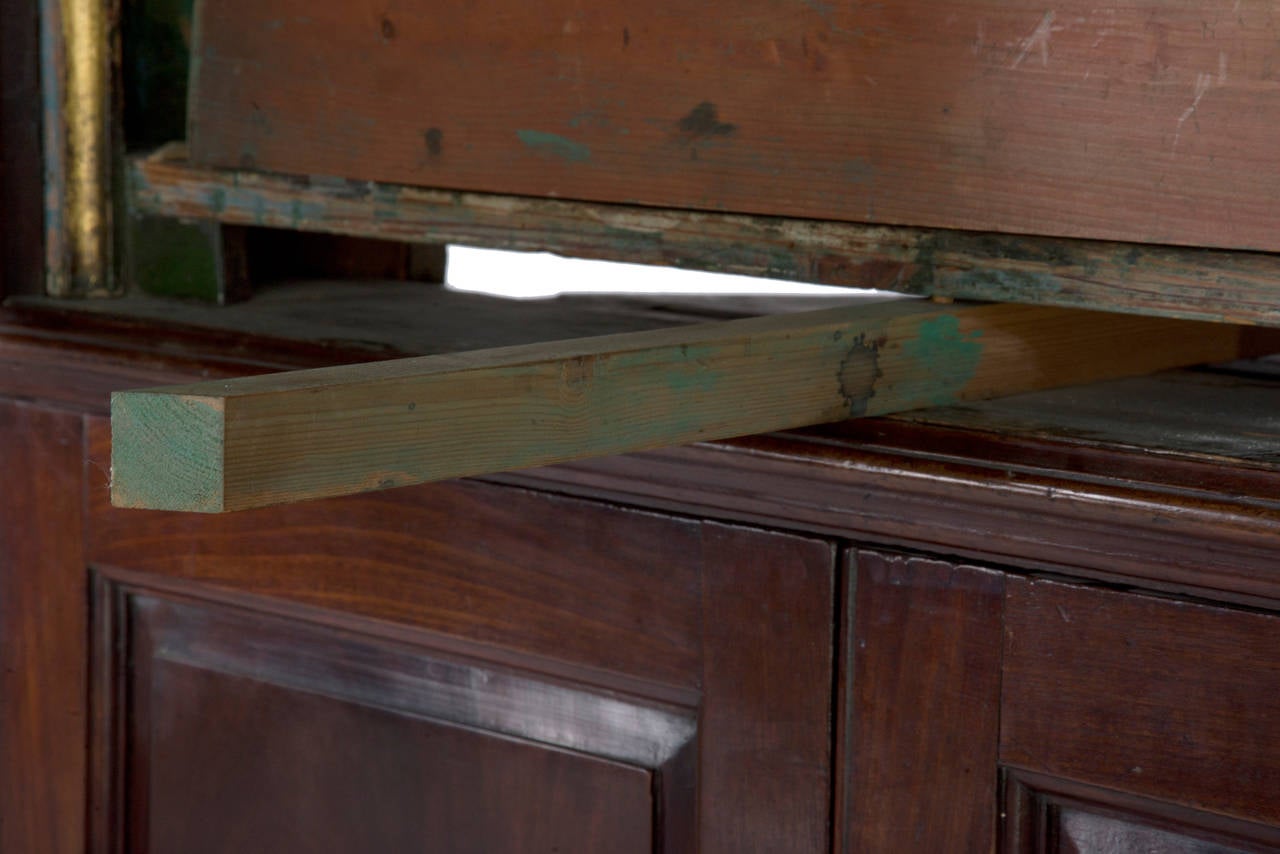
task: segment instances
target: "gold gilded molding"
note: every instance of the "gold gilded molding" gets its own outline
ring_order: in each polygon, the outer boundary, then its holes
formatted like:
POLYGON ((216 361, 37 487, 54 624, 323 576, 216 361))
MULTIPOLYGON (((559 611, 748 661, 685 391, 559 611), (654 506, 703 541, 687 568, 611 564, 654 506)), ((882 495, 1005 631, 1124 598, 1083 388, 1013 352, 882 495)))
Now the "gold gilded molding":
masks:
POLYGON ((47 291, 52 296, 102 296, 114 291, 113 258, 111 91, 114 64, 111 38, 113 7, 109 0, 45 0, 42 11, 45 88, 47 291))

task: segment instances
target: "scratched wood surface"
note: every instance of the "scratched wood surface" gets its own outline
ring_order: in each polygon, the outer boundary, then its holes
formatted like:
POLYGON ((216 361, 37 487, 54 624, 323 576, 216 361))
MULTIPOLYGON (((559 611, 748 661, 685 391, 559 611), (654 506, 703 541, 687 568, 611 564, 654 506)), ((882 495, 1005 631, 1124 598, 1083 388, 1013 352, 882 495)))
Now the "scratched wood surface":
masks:
POLYGON ((216 170, 191 164, 182 145, 171 145, 130 162, 131 204, 136 212, 189 219, 215 219, 225 223, 358 235, 411 242, 449 243, 521 250, 548 250, 580 257, 594 257, 927 295, 1145 313, 1164 316, 1280 326, 1280 256, 1263 253, 836 222, 700 211, 658 210, 631 205, 593 203, 284 176, 243 170, 216 170))
POLYGON ((658 330, 117 393, 112 396, 112 496, 118 506, 217 512, 541 465, 572 459, 755 433, 1147 372, 1164 367, 1232 357, 1239 348, 1239 329, 1225 325, 1003 304, 938 306, 922 301, 902 301, 658 330))
POLYGON ((619 0, 478 0, 469 3, 282 0, 221 0, 200 3, 190 134, 193 158, 200 164, 507 193, 885 223, 1265 250, 1280 250, 1280 149, 1273 137, 1280 120, 1280 10, 1270 0, 1141 0, 1120 6, 1088 2, 911 0, 868 4, 807 0, 656 0, 644 4, 619 0))

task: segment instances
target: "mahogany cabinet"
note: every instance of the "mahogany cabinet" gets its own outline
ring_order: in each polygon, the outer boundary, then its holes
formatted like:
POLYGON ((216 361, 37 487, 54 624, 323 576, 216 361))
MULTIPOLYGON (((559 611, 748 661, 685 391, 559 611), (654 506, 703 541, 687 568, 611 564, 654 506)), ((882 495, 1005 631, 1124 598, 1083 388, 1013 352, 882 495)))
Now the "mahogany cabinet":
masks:
MULTIPOLYGON (((213 38, 194 45, 190 2, 0 1, 0 854, 185 854, 189 852, 1177 852, 1280 851, 1280 371, 1274 358, 905 414, 213 517, 111 508, 107 400, 117 390, 430 352, 445 332, 461 350, 497 345, 472 304, 410 317, 403 306, 439 277, 440 245, 451 242, 704 268, 911 293, 1278 325, 1273 3, 1045 9, 1027 4, 752 2, 721 16, 708 4, 547 3, 551 18, 516 0, 429 10, 344 3, 203 3, 213 38), (235 302, 253 274, 330 279, 299 298, 263 287, 246 306, 192 305, 152 293, 235 302), (424 81, 444 82, 437 116, 413 109, 424 81), (192 55, 203 63, 202 99, 190 110, 186 81, 192 55), (495 15, 510 43, 490 38, 495 15)), ((525 341, 598 332, 599 313, 530 306, 501 309, 525 341)), ((690 321, 679 306, 624 313, 628 330, 690 321)))
POLYGON ((828 845, 835 549, 824 540, 727 524, 671 517, 490 485, 462 483, 220 518, 113 510, 107 503, 105 422, 8 402, 2 444, 11 500, 5 508, 6 737, 26 762, 6 765, 5 850, 79 850, 87 832, 93 850, 166 851, 736 851, 758 845, 820 851, 828 845), (64 506, 28 517, 22 509, 42 488, 64 506))
POLYGON ((1191 372, 821 429, 591 461, 477 481, 459 481, 213 517, 110 508, 103 391, 118 385, 237 369, 225 360, 82 341, 12 321, 0 342, 0 471, 0 849, 6 852, 343 851, 1250 851, 1280 848, 1280 651, 1274 403, 1280 390, 1264 361, 1229 374, 1191 372), (1177 428, 1209 398, 1241 427, 1236 436, 1177 428), (1163 450, 1135 446, 1151 430, 1168 437, 1163 450), (1169 402, 1136 426, 1126 411, 1169 402))

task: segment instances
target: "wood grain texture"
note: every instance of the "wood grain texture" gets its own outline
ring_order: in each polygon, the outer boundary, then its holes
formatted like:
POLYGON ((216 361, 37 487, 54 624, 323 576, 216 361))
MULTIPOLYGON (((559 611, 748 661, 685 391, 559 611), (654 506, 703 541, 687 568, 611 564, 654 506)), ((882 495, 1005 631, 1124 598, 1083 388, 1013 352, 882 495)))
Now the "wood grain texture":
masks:
POLYGON ((1005 576, 997 571, 861 550, 847 553, 849 610, 845 615, 845 665, 838 677, 846 709, 841 721, 843 796, 836 809, 842 852, 994 851, 996 841, 1002 621, 1005 576))
POLYGON ((85 849, 86 787, 88 602, 81 519, 83 447, 80 417, 0 400, 0 465, 4 485, 0 492, 0 757, 0 850, 28 854, 83 854, 85 849))
POLYGON ((1176 365, 1229 358, 1238 351, 1238 329, 1219 325, 1013 305, 939 306, 913 301, 895 302, 647 332, 113 394, 113 499, 119 506, 218 512, 532 466, 672 444, 742 435, 1146 372, 1176 365))
MULTIPOLYGON (((128 836, 136 850, 210 852, 252 849, 284 852, 457 851, 650 852, 654 821, 652 766, 633 753, 623 761, 609 749, 662 734, 669 713, 474 661, 450 660, 427 648, 335 631, 329 626, 209 602, 176 600, 144 589, 130 591, 127 602, 129 668, 121 674, 132 706, 115 722, 128 736, 121 802, 131 804, 128 836)), ((678 737, 692 735, 692 716, 682 719, 678 737)))
MULTIPOLYGON (((1266 462, 1135 450, 1119 426, 1106 441, 1005 425, 989 432, 971 421, 959 426, 861 418, 802 434, 766 436, 579 461, 490 478, 630 504, 847 537, 859 537, 1031 567, 1069 567, 1083 575, 1213 598, 1259 603, 1280 601, 1280 580, 1275 571, 1274 544, 1280 535, 1280 473, 1266 462)), ((352 355, 332 348, 253 349, 235 337, 160 336, 135 324, 95 327, 69 339, 64 315, 51 327, 5 325, 0 340, 0 390, 105 414, 110 392, 118 388, 197 380, 205 370, 228 375, 259 369, 268 357, 278 367, 352 355)), ((1255 411, 1255 381, 1214 399, 1241 432, 1267 433, 1271 411, 1255 411)), ((1070 395, 1057 403, 1065 423, 1084 398, 1070 395)), ((110 452, 103 443, 98 461, 104 490, 110 452)), ((1134 388, 1135 402, 1152 392, 1134 388)), ((1173 393, 1156 393, 1152 399, 1178 398, 1173 393)))
POLYGON ((1017 399, 878 419, 857 419, 778 436, 762 436, 567 463, 526 472, 492 475, 489 479, 660 508, 811 531, 1163 590, 1272 608, 1280 598, 1275 549, 1280 533, 1280 439, 1276 436, 1274 399, 1280 384, 1259 374, 1180 371, 1151 377, 1032 395, 1041 403, 1032 419, 1017 399))
POLYGON ((1016 769, 1005 772, 1005 819, 1003 851, 1016 852, 1123 854, 1134 851, 1157 852, 1164 854, 1233 854, 1274 850, 1280 843, 1280 828, 1236 819, 1217 813, 1194 810, 1175 804, 1016 769))
POLYGON ((116 510, 109 505, 105 468, 110 440, 105 420, 93 419, 91 432, 90 555, 95 564, 122 567, 188 585, 274 597, 295 604, 406 627, 485 646, 491 659, 504 650, 601 672, 629 674, 632 678, 692 688, 700 668, 699 528, 696 523, 480 484, 453 483, 217 517, 116 510))
POLYGON ((703 557, 703 703, 700 719, 699 809, 700 851, 709 854, 740 854, 784 851, 805 854, 830 851, 831 719, 834 647, 835 551, 830 542, 703 522, 701 553, 703 557))
POLYGON ((226 223, 351 234, 415 242, 444 242, 518 250, 549 250, 575 256, 613 259, 917 294, 1152 313, 1165 316, 1280 325, 1280 259, 1270 254, 1088 240, 1006 235, 679 210, 462 192, 201 167, 188 163, 183 146, 171 146, 131 162, 131 204, 138 213, 219 220, 226 223))
POLYGON ((1000 755, 1007 765, 1267 824, 1280 822, 1280 752, 1275 739, 1280 672, 1276 654, 1280 617, 1044 581, 1017 579, 1008 582, 1000 755))
MULTIPOLYGON (((106 479, 93 477, 90 498, 92 562, 111 578, 174 600, 196 599, 316 622, 338 635, 361 632, 442 651, 501 670, 514 668, 605 690, 658 708, 697 709, 698 740, 657 768, 663 851, 828 851, 835 548, 825 541, 752 529, 664 517, 481 484, 451 483, 222 516, 116 510, 108 505, 106 479)), ((220 642, 245 648, 244 661, 277 667, 291 685, 303 685, 297 673, 326 671, 284 638, 274 645, 238 639, 239 630, 220 642)), ((106 424, 91 421, 91 460, 108 455, 106 424)), ((177 633, 198 628, 198 621, 176 619, 177 633)), ((165 642, 167 653, 181 658, 183 643, 165 642)), ((376 689, 378 679, 353 681, 376 689)), ((209 658, 207 643, 192 648, 209 658)), ((121 667, 115 679, 135 678, 121 667)), ((504 725, 522 727, 519 716, 504 725)))
MULTIPOLYGON (((1236 457, 1192 457, 1155 445, 1156 454, 1134 448, 1119 425, 1100 439, 1008 425, 993 413, 993 430, 971 420, 955 426, 884 419, 861 419, 784 436, 764 436, 580 461, 491 478, 543 489, 742 522, 866 539, 1031 567, 1067 567, 1085 576, 1217 599, 1259 603, 1280 601, 1274 546, 1280 534, 1280 472, 1263 458, 1251 463, 1236 457)), ((0 327, 0 390, 105 414, 112 389, 196 380, 207 370, 224 376, 286 365, 313 365, 323 358, 351 358, 349 351, 219 336, 160 335, 156 328, 130 323, 88 327, 72 335, 72 317, 44 313, 0 327)), ((1254 409, 1260 377, 1212 399, 1239 433, 1266 434, 1272 411, 1254 409)), ((1067 395, 1055 403, 1065 424, 1090 396, 1067 395)), ((1179 393, 1134 389, 1133 401, 1178 399, 1179 393)), ((105 490, 110 453, 103 443, 96 470, 105 490)), ((1156 385, 1176 384, 1178 375, 1196 385, 1201 374, 1180 372, 1156 385)), ((1209 400, 1190 390, 1185 398, 1209 400)))
POLYGON ((197 163, 472 190, 847 220, 1266 250, 1280 249, 1274 225, 1280 161, 1271 131, 1280 121, 1276 9, 1268 0, 1157 3, 1105 8, 1080 0, 1049 6, 1024 0, 999 5, 919 0, 889 6, 770 0, 711 5, 693 0, 648 3, 496 0, 464 4, 358 2, 317 7, 306 0, 227 0, 200 4, 189 139, 197 163))

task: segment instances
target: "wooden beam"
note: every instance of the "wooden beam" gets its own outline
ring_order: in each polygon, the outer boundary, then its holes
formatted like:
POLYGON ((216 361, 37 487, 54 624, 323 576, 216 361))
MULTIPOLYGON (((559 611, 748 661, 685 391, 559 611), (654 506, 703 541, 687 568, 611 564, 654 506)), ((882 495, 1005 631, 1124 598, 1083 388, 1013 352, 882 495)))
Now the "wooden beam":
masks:
POLYGON ((458 192, 197 167, 186 161, 183 146, 174 145, 131 163, 132 208, 139 213, 355 235, 412 242, 459 244, 521 250, 547 250, 580 257, 601 258, 964 299, 1004 301, 1280 326, 1280 256, 1271 254, 804 220, 458 192))
POLYGON ((782 429, 1132 374, 1235 356, 1240 331, 1222 325, 1013 305, 936 305, 925 301, 901 300, 871 305, 540 344, 117 393, 112 397, 112 497, 117 506, 219 512, 547 464, 578 458, 782 429))

